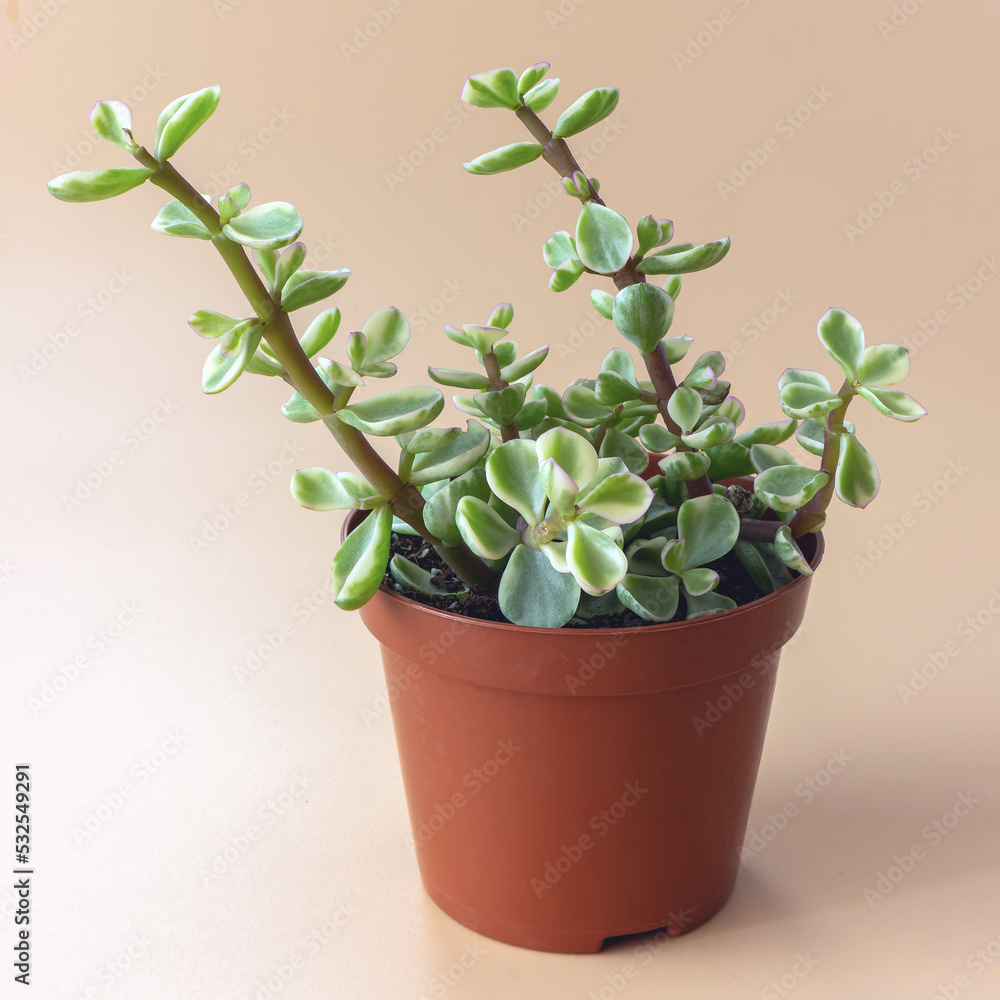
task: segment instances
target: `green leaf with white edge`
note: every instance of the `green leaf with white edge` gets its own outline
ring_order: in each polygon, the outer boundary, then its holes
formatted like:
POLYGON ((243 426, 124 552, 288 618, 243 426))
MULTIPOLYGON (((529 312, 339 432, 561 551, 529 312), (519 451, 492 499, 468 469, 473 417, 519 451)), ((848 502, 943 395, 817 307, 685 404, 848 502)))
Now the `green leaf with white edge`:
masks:
POLYGON ((572 618, 579 603, 581 591, 580 586, 571 574, 559 572, 540 550, 524 545, 518 545, 512 553, 503 572, 498 593, 500 608, 506 618, 515 624, 529 627, 560 628, 572 618))
POLYGON ((668 431, 662 424, 651 423, 643 426, 639 432, 639 440, 647 451, 657 453, 664 453, 676 448, 680 442, 679 438, 668 431))
POLYGON ((599 468, 599 457, 591 442, 561 427, 557 427, 543 433, 536 441, 536 452, 539 465, 547 459, 552 458, 582 490, 587 487, 597 475, 599 468))
MULTIPOLYGON (((517 345, 516 341, 505 339, 496 342, 493 346, 493 353, 497 361, 501 368, 508 366, 514 362, 517 356, 517 345)), ((485 364, 485 358, 477 353, 477 359, 480 364, 485 364)), ((512 379, 508 381, 516 381, 512 379)))
POLYGON ((284 375, 284 370, 280 363, 267 354, 259 347, 248 364, 246 370, 247 373, 273 377, 279 377, 284 375))
POLYGON ((613 310, 614 296, 604 290, 598 289, 593 289, 590 294, 590 301, 597 312, 606 319, 612 319, 613 315, 613 310))
POLYGON ((749 574, 762 594, 773 593, 777 586, 758 548, 754 543, 744 540, 739 540, 735 543, 733 551, 749 574))
POLYGON ((667 337, 662 341, 667 359, 670 364, 675 364, 684 359, 693 341, 692 337, 685 335, 681 335, 673 338, 667 337))
POLYGON ((671 620, 676 613, 679 601, 679 578, 673 575, 656 577, 627 574, 616 588, 617 596, 623 605, 648 621, 663 622, 671 620))
POLYGON ((474 402, 483 414, 500 426, 510 425, 515 420, 524 403, 526 395, 526 386, 520 383, 516 383, 499 390, 493 390, 476 393, 473 398, 474 402))
POLYGON ((156 128, 154 156, 161 163, 173 156, 182 145, 207 121, 218 105, 220 97, 220 88, 216 85, 201 90, 177 99, 167 106, 159 117, 156 128))
POLYGON ((293 498, 300 506, 317 511, 360 509, 366 501, 370 501, 379 494, 361 474, 345 472, 335 473, 320 466, 296 470, 291 479, 290 487, 293 498))
POLYGON ((397 554, 392 557, 389 563, 389 570, 394 580, 404 588, 433 596, 442 596, 457 597, 457 593, 440 587, 436 582, 436 576, 402 556, 397 554))
POLYGON ((882 388, 896 384, 906 379, 910 373, 910 363, 909 352, 905 347, 890 344, 871 345, 864 350, 859 367, 859 376, 862 383, 869 388, 882 388))
POLYGON ((649 538, 643 538, 631 544, 626 551, 629 574, 650 577, 663 577, 667 572, 663 566, 662 559, 664 551, 668 543, 668 539, 663 536, 649 538))
POLYGON ((681 482, 687 482, 699 479, 707 473, 712 463, 710 456, 704 451, 690 451, 688 452, 680 452, 667 456, 659 462, 659 466, 664 475, 671 479, 681 482))
POLYGON ((486 463, 486 472, 489 485, 497 496, 521 515, 530 526, 535 526, 543 519, 546 499, 539 472, 539 459, 536 442, 530 439, 516 439, 504 443, 491 453, 486 463))
POLYGON ((562 397, 562 402, 567 415, 584 427, 595 426, 608 418, 613 413, 611 408, 597 402, 594 390, 583 384, 578 383, 568 386, 562 397))
POLYGON ((462 433, 459 427, 440 428, 425 427, 414 432, 410 432, 397 436, 397 442, 400 447, 414 456, 436 451, 453 443, 462 433))
POLYGON ((670 416, 678 425, 684 433, 690 433, 697 424, 701 417, 704 405, 700 396, 693 388, 681 387, 671 394, 667 404, 667 409, 670 416))
POLYGON ((636 270, 646 275, 683 274, 695 272, 708 268, 721 261, 730 250, 730 238, 725 238, 703 244, 685 243, 666 248, 641 260, 636 266, 636 270))
POLYGON ((465 473, 457 477, 427 499, 423 509, 424 522, 429 531, 441 539, 446 546, 455 546, 462 543, 462 538, 456 525, 456 513, 458 504, 464 496, 474 496, 485 502, 490 499, 490 490, 484 469, 478 467, 474 467, 465 473))
POLYGON ((482 500, 474 496, 464 496, 458 502, 455 515, 456 526, 462 538, 471 550, 478 556, 485 559, 499 559, 504 557, 517 545, 521 542, 521 534, 506 523, 499 513, 482 500))
POLYGON ((348 335, 346 345, 346 354, 351 364, 355 369, 359 370, 364 367, 365 359, 367 352, 367 341, 365 335, 359 331, 351 331, 348 335))
POLYGON ((778 381, 777 386, 780 391, 790 384, 797 383, 808 384, 819 387, 829 393, 832 389, 828 379, 821 373, 809 370, 804 370, 789 368, 783 372, 778 381))
POLYGON ((487 326, 505 329, 509 326, 513 319, 514 313, 512 305, 508 302, 501 302, 496 305, 492 311, 488 320, 487 326))
POLYGON ((223 355, 221 343, 217 343, 206 360, 202 374, 202 382, 204 393, 215 394, 231 386, 247 368, 261 340, 262 328, 255 323, 249 323, 231 358, 223 355))
POLYGON ((700 596, 713 590, 719 584, 719 576, 716 571, 702 567, 683 571, 680 575, 680 580, 686 593, 691 596, 700 596))
POLYGON ((685 570, 701 566, 720 558, 732 549, 739 535, 740 523, 739 516, 732 504, 722 496, 713 494, 689 499, 680 505, 677 521, 678 537, 684 542, 683 565, 685 570))
POLYGON ((245 335, 253 326, 260 322, 255 318, 249 318, 243 320, 219 338, 219 345, 222 355, 228 358, 236 356, 242 349, 242 343, 245 335))
POLYGON ((729 396, 715 411, 714 415, 727 417, 733 423, 734 428, 739 426, 745 420, 745 408, 741 401, 735 397, 729 396))
POLYGON ((247 210, 222 228, 223 234, 232 241, 256 249, 278 249, 293 243, 301 233, 303 225, 302 218, 293 206, 284 202, 273 202, 256 206, 247 210))
POLYGON ((682 440, 686 446, 699 450, 704 450, 724 444, 733 439, 735 429, 733 423, 727 418, 719 416, 713 416, 704 422, 693 432, 682 435, 682 440))
POLYGON ((272 287, 274 282, 278 257, 277 251, 271 250, 264 250, 255 248, 251 251, 254 260, 263 276, 268 287, 272 287))
POLYGON ((139 148, 131 133, 132 123, 131 108, 119 101, 97 102, 91 113, 90 120, 99 135, 104 139, 131 153, 139 148))
POLYGON ((584 495, 578 498, 578 504, 582 513, 598 515, 613 523, 621 525, 630 523, 638 519, 647 511, 654 496, 653 492, 644 480, 635 474, 625 473, 609 476, 584 495))
POLYGON ((392 436, 419 429, 429 424, 438 417, 444 406, 444 399, 440 391, 434 388, 417 386, 399 389, 355 403, 349 404, 336 412, 339 420, 365 433, 381 437, 392 436))
POLYGON ((819 320, 817 331, 820 340, 832 358, 840 365, 848 379, 852 381, 858 378, 859 368, 865 347, 865 339, 862 327, 858 320, 846 311, 832 308, 819 320))
POLYGON ((245 183, 242 182, 226 190, 225 195, 231 198, 241 211, 246 208, 251 196, 251 188, 245 183))
POLYGON ((617 213, 603 205, 593 202, 588 202, 582 206, 577 224, 575 237, 578 256, 581 262, 592 270, 602 274, 612 274, 623 268, 629 258, 632 248, 632 233, 627 220, 617 213))
POLYGON ((612 318, 616 328, 623 337, 644 353, 651 353, 668 332, 673 321, 674 303, 668 294, 657 286, 646 283, 637 283, 626 286, 614 297, 612 318))
POLYGON ((220 225, 224 226, 239 214, 239 209, 235 202, 228 195, 224 195, 219 198, 218 208, 220 225))
POLYGON ((553 137, 558 139, 574 135, 596 124, 614 112, 619 100, 619 91, 614 88, 597 88, 584 94, 560 115, 553 130, 553 137))
POLYGON ((397 366, 391 362, 375 362, 361 367, 359 374, 366 377, 381 378, 385 378, 390 377, 396 374, 398 370, 397 366))
POLYGON ((321 357, 318 361, 318 369, 327 376, 328 382, 341 386, 361 387, 365 385, 364 378, 353 369, 334 360, 321 357))
POLYGON ((543 80, 536 84, 523 95, 523 103, 537 114, 543 111, 553 102, 559 91, 559 78, 552 78, 543 80))
POLYGON ((214 339, 221 337, 242 322, 244 320, 209 310, 198 310, 189 318, 188 323, 194 332, 203 338, 214 339))
POLYGON ((779 399, 781 409, 790 417, 797 419, 819 418, 843 405, 844 401, 841 397, 818 386, 805 383, 790 383, 780 390, 779 399))
POLYGON ((491 353, 497 341, 505 337, 507 332, 504 328, 467 324, 462 327, 469 344, 481 355, 485 355, 491 353))
POLYGON ((621 458, 630 473, 641 474, 646 470, 649 460, 648 453, 635 439, 632 435, 612 427, 606 432, 599 449, 599 453, 602 458, 621 458))
POLYGON ((904 392, 879 388, 871 389, 861 385, 856 392, 868 401, 882 414, 904 422, 912 422, 926 415, 926 410, 914 399, 904 392))
POLYGON ((798 465, 796 459, 783 448, 765 444, 753 444, 750 448, 750 456, 755 472, 759 473, 769 468, 782 465, 798 465))
POLYGON ((311 423, 320 420, 320 414, 303 396, 294 390, 292 395, 286 403, 281 406, 281 413, 287 419, 296 423, 311 423))
POLYGON ((467 79, 462 91, 461 98, 468 103, 481 108, 505 108, 509 110, 516 110, 521 102, 518 90, 518 77, 511 68, 500 68, 474 75, 467 79))
POLYGON ((537 143, 529 142, 517 142, 500 147, 476 157, 471 161, 461 164, 462 168, 469 173, 477 175, 489 175, 512 170, 532 162, 541 155, 543 147, 537 143))
POLYGON ((817 419, 808 419, 799 424, 795 433, 796 441, 808 452, 816 456, 822 456, 825 444, 825 434, 824 425, 817 419))
MULTIPOLYGON (((477 465, 486 454, 490 444, 490 434, 486 427, 474 420, 468 420, 466 431, 460 432, 450 441, 431 451, 425 451, 418 455, 412 466, 409 481, 418 486, 444 479, 451 479, 465 473, 477 465)), ((426 431, 417 431, 420 435, 426 431)))
POLYGON ((289 278, 282 291, 280 305, 284 311, 290 312, 322 300, 338 291, 347 281, 352 273, 348 268, 331 271, 317 271, 301 269, 289 278))
POLYGON ((613 373, 628 381, 632 385, 638 388, 638 382, 635 370, 635 365, 631 356, 627 351, 620 348, 613 348, 601 362, 601 372, 613 373))
POLYGON ((748 447, 754 444, 776 445, 788 439, 795 433, 797 424, 793 418, 757 426, 734 437, 735 442, 748 447))
POLYGON ((323 311, 317 315, 307 328, 301 340, 301 347, 306 356, 312 358, 327 346, 337 332, 341 319, 340 309, 335 307, 323 311))
POLYGON ((674 275, 669 277, 663 286, 665 291, 675 300, 678 298, 682 287, 682 277, 679 275, 674 275))
POLYGON ((783 525, 777 531, 774 542, 774 551, 783 564, 804 576, 813 575, 813 570, 790 533, 792 529, 787 525, 783 525))
POLYGON ((546 496, 559 513, 565 516, 575 515, 575 503, 580 487, 552 458, 548 458, 540 463, 539 473, 546 496))
POLYGON ((544 346, 501 368, 501 378, 508 382, 514 382, 535 371, 545 360, 549 352, 549 346, 544 346))
POLYGON ((153 171, 146 168, 113 168, 100 171, 75 171, 61 175, 48 182, 47 187, 50 193, 59 200, 74 203, 92 202, 112 198, 140 185, 152 175, 153 171))
POLYGON ((641 390, 625 378, 613 371, 606 371, 599 374, 595 391, 595 398, 599 404, 613 407, 641 397, 641 390))
POLYGON ((549 279, 549 288, 554 292, 560 292, 568 290, 577 281, 584 271, 584 264, 578 260, 572 259, 565 261, 553 270, 549 279))
POLYGON ((841 448, 835 475, 835 487, 837 495, 842 501, 853 507, 864 508, 876 497, 880 486, 880 475, 873 459, 854 434, 844 432, 841 436, 841 448))
POLYGON ((550 67, 550 63, 544 61, 532 65, 523 71, 518 80, 518 93, 523 96, 545 77, 550 67))
POLYGON ((754 480, 754 491, 758 498, 769 507, 779 512, 789 512, 797 509, 809 501, 829 480, 828 474, 797 465, 772 467, 760 473, 754 480))
POLYGON ((389 560, 392 522, 392 514, 389 505, 383 505, 374 510, 348 536, 334 557, 332 566, 331 583, 335 604, 342 610, 348 611, 355 610, 364 605, 376 592, 385 574, 389 560))
POLYGON ((287 247, 278 259, 272 291, 280 293, 291 276, 300 269, 306 258, 306 247, 304 243, 297 242, 287 247))
POLYGON ((708 474, 715 483, 723 479, 739 477, 753 474, 754 470, 749 455, 749 448, 735 442, 730 442, 708 450, 705 454, 709 456, 710 462, 708 474))
POLYGON ((531 401, 525 403, 517 414, 515 425, 520 434, 534 428, 546 419, 546 407, 543 401, 531 401))
POLYGON ((670 242, 673 236, 673 224, 671 220, 656 220, 650 215, 645 215, 638 223, 636 229, 638 244, 638 256, 643 256, 651 249, 670 242))
POLYGON ((737 605, 732 599, 714 592, 701 595, 686 595, 686 620, 691 620, 734 609, 737 605))
POLYGON ((619 546, 602 531, 578 521, 571 521, 567 526, 567 539, 566 556, 568 568, 582 589, 591 596, 599 596, 615 588, 622 580, 627 570, 627 558, 619 546))
POLYGON ((490 385, 490 379, 483 373, 441 368, 427 367, 428 375, 433 381, 441 385, 477 391, 481 391, 490 385))

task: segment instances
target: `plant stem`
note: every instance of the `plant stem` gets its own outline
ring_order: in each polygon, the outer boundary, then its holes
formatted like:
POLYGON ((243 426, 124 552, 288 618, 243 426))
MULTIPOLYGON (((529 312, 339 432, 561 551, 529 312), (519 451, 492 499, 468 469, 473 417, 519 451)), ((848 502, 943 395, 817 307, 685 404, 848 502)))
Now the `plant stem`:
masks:
MULTIPOLYGON (((500 391, 508 387, 509 383, 503 379, 498 358, 492 349, 488 354, 482 355, 485 370, 490 383, 486 391, 500 391)), ((515 422, 501 426, 501 438, 502 442, 519 439, 519 433, 515 422)))
POLYGON ((416 487, 404 482, 379 455, 360 431, 338 420, 335 412, 343 403, 332 393, 302 349, 287 313, 278 306, 251 263, 243 247, 223 235, 218 213, 168 161, 160 163, 142 146, 133 155, 143 165, 154 170, 150 180, 186 207, 210 231, 212 243, 233 275, 261 323, 264 337, 294 388, 313 406, 334 438, 358 469, 379 493, 389 499, 393 513, 416 530, 441 553, 464 582, 477 590, 494 590, 498 581, 495 572, 463 545, 449 548, 425 526, 422 513, 424 501, 416 487))

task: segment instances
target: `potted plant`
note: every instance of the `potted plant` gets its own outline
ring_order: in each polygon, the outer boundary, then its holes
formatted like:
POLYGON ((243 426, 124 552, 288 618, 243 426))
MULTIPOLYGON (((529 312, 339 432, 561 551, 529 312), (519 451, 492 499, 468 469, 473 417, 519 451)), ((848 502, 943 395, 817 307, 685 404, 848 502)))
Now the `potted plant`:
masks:
POLYGON ((247 372, 285 381, 293 390, 281 411, 290 421, 323 422, 355 470, 299 469, 290 482, 294 499, 310 509, 348 511, 342 545, 333 557, 332 586, 339 608, 358 609, 382 649, 415 844, 425 887, 442 909, 478 931, 515 944, 555 951, 598 951, 606 937, 665 927, 674 935, 694 928, 722 907, 734 884, 781 648, 801 623, 811 574, 823 556, 822 527, 832 498, 864 508, 879 490, 879 472, 845 413, 858 395, 887 417, 912 422, 925 410, 894 386, 909 374, 908 353, 898 345, 867 346, 858 320, 833 308, 818 321, 819 339, 845 375, 837 390, 821 373, 787 367, 777 380, 782 419, 744 430, 744 408, 725 381, 722 354, 705 351, 680 375, 692 338, 671 331, 683 275, 706 269, 726 257, 730 240, 674 244, 672 222, 646 215, 633 227, 603 201, 597 180, 581 172, 566 140, 610 116, 620 97, 614 88, 593 89, 563 111, 551 129, 539 117, 559 92, 545 62, 517 74, 506 68, 471 76, 461 94, 469 104, 511 111, 531 135, 462 164, 473 175, 511 170, 542 158, 559 172, 567 195, 579 203, 574 232, 558 231, 542 247, 553 291, 566 291, 585 273, 609 280, 589 298, 621 335, 594 377, 577 379, 561 392, 537 380, 547 347, 521 352, 510 336, 514 309, 503 302, 481 323, 445 327, 446 335, 470 351, 469 369, 428 368, 433 385, 371 393, 370 380, 391 379, 410 333, 400 311, 384 307, 335 341, 342 313, 326 307, 297 335, 290 315, 336 294, 351 272, 306 270, 301 216, 286 202, 250 206, 250 187, 235 184, 212 205, 176 170, 171 159, 217 108, 218 86, 172 101, 158 118, 152 151, 135 141, 129 108, 117 101, 97 103, 90 118, 101 136, 134 156, 139 166, 65 174, 48 185, 62 201, 98 201, 150 182, 172 196, 152 224, 167 235, 211 242, 248 298, 249 316, 197 310, 188 324, 214 343, 201 375, 205 392, 218 394, 247 372), (433 427, 445 404, 440 386, 452 387, 466 426, 433 427), (394 467, 372 448, 371 438, 395 438, 401 451, 394 467), (819 462, 806 468, 780 445, 792 437, 819 462))

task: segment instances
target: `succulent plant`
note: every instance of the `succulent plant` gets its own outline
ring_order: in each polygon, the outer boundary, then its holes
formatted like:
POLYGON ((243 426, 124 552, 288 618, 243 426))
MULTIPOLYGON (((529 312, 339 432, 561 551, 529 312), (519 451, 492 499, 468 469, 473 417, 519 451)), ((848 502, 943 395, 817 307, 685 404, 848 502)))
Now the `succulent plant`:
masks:
POLYGON ((517 624, 552 628, 628 611, 651 623, 710 615, 736 606, 731 596, 719 592, 719 559, 739 560, 762 594, 812 571, 796 540, 821 528, 834 494, 851 506, 866 507, 880 488, 877 468, 844 414, 856 395, 890 418, 911 422, 926 412, 911 397, 892 388, 910 373, 907 349, 894 345, 867 346, 860 323, 843 310, 831 309, 818 322, 819 339, 846 377, 837 391, 821 373, 788 368, 777 382, 784 419, 743 430, 744 407, 730 392, 720 352, 701 353, 681 379, 674 371, 690 350, 691 337, 671 333, 682 276, 717 265, 728 253, 730 240, 673 244, 673 222, 646 214, 634 226, 603 202, 598 181, 582 172, 565 140, 609 117, 620 99, 616 88, 592 89, 562 112, 551 131, 538 117, 558 96, 559 83, 540 62, 518 75, 506 67, 469 77, 461 95, 469 104, 514 112, 532 139, 501 146, 462 165, 471 174, 494 174, 544 160, 559 172, 566 195, 580 203, 574 232, 558 231, 541 248, 552 291, 565 292, 585 273, 611 279, 614 290, 592 290, 592 308, 612 322, 627 346, 612 346, 595 378, 577 379, 562 393, 534 379, 549 348, 522 353, 508 332, 515 313, 509 303, 499 303, 484 323, 445 327, 445 335, 475 353, 470 370, 428 368, 433 383, 460 390, 452 402, 466 418, 466 426, 432 427, 446 405, 441 388, 423 385, 369 395, 369 380, 392 378, 410 331, 400 310, 383 307, 341 338, 336 358, 324 356, 342 325, 340 309, 325 308, 297 336, 289 314, 333 296, 350 278, 350 270, 308 271, 300 213, 283 201, 250 206, 251 188, 237 183, 212 204, 175 169, 171 159, 210 117, 220 101, 216 86, 173 100, 158 117, 152 153, 134 139, 129 107, 116 101, 97 103, 90 119, 102 137, 133 155, 140 166, 61 175, 47 185, 53 196, 72 203, 108 199, 149 182, 172 196, 151 224, 166 235, 211 241, 249 300, 248 317, 200 309, 188 319, 194 332, 214 342, 201 374, 204 392, 221 393, 246 372, 284 380, 293 390, 281 413, 293 422, 322 422, 356 466, 351 473, 310 467, 294 473, 290 488, 297 503, 314 510, 367 510, 333 558, 332 587, 340 608, 357 609, 371 598, 388 574, 408 592, 448 596, 458 608, 472 594, 495 594, 504 617, 517 624), (393 551, 393 535, 421 535, 451 569, 455 583, 393 551), (395 469, 380 457, 368 438, 395 437, 401 451, 395 469), (793 437, 820 461, 818 470, 802 466, 780 444, 793 437), (752 476, 752 488, 731 483, 752 476))

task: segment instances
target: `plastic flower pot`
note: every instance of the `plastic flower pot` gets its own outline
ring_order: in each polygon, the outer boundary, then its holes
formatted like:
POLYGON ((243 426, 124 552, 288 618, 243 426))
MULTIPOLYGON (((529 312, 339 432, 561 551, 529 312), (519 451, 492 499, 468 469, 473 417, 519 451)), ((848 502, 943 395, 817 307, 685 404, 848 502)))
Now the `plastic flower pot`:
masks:
MULTIPOLYGON (((793 636, 804 616, 810 578, 801 576, 780 590, 734 610, 691 621, 617 629, 541 629, 489 622, 442 612, 382 589, 359 613, 381 648, 410 820, 423 885, 436 904, 457 921, 489 937, 524 947, 555 952, 597 952, 607 938, 664 928, 672 935, 686 933, 715 915, 733 891, 782 647, 793 636)), ((823 555, 821 535, 800 540, 813 567, 823 555)), ((361 515, 350 514, 345 530, 361 515)))

